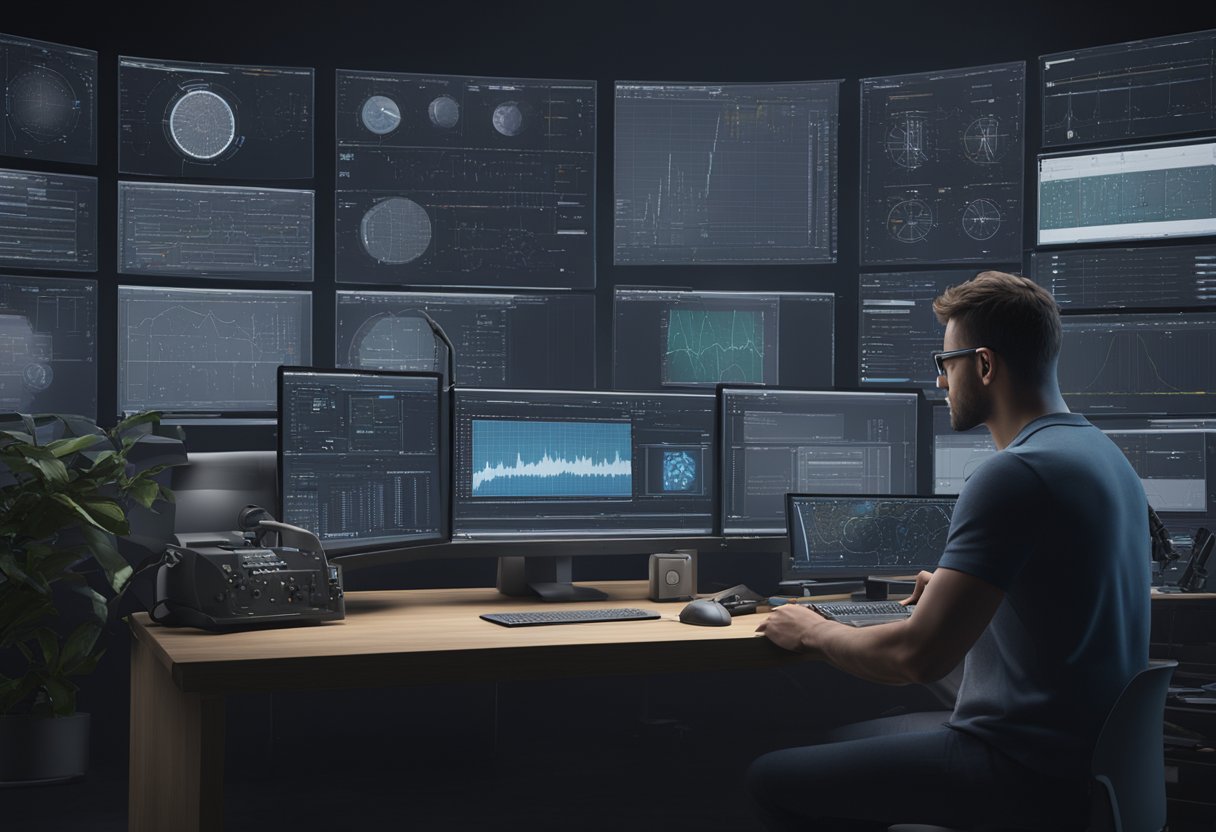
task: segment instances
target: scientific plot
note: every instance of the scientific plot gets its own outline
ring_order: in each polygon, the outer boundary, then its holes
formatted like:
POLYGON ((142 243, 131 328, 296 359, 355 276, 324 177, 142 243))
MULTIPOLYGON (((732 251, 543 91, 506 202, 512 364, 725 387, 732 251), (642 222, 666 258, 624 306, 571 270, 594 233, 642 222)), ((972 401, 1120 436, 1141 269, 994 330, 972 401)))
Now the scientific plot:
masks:
POLYGON ((0 34, 0 78, 4 93, 3 129, 0 133, 0 154, 24 158, 93 165, 97 163, 97 51, 0 34))
POLYGON ((837 144, 839 81, 775 84, 678 84, 651 82, 617 82, 615 114, 614 264, 620 265, 714 263, 835 262, 837 227, 837 144))
POLYGON ((121 173, 202 178, 271 179, 307 179, 313 176, 314 69, 308 68, 244 66, 119 57, 119 96, 120 124, 119 169, 121 173))
POLYGON ((1115 308, 1135 308, 1209 306, 1216 304, 1216 244, 1191 246, 1153 246, 1032 252, 1030 276, 1052 294, 1061 308, 1073 310, 1115 308))
POLYGON ((338 281, 381 284, 546 288, 594 288, 595 119, 595 82, 439 76, 338 70, 337 81, 336 257, 338 281))
POLYGON ((1209 131, 1216 127, 1216 30, 1199 32, 1096 47, 1047 55, 1040 58, 1043 147, 1059 146, 1209 131))
POLYGON ((118 316, 119 343, 118 358, 119 409, 125 413, 148 409, 215 414, 275 411, 277 391, 276 375, 279 365, 308 365, 311 360, 311 292, 165 288, 120 286, 118 316))
POLYGON ((1025 79, 1025 63, 1020 62, 946 71, 861 80, 862 173, 861 178, 861 264, 984 262, 1017 262, 1021 260, 1025 79))
POLYGON ((312 281, 313 275, 314 192, 310 191, 227 186, 184 185, 120 181, 118 201, 119 243, 119 272, 129 274, 149 274, 293 281, 312 281))
POLYGON ((93 280, 24 277, 0 275, 0 412, 79 414, 94 419, 97 415, 97 286, 93 280))
POLYGON ((0 265, 16 267, 80 271, 97 271, 97 179, 92 177, 0 169, 0 235, 0 265))

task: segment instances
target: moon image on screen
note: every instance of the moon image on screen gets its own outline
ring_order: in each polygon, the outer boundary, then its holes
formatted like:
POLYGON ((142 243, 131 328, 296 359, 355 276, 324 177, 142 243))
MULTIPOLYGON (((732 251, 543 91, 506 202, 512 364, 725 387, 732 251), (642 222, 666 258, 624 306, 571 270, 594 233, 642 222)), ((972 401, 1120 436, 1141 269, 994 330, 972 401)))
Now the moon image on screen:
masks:
POLYGON ((400 196, 384 199, 368 209, 361 221, 360 238, 365 250, 373 259, 382 264, 399 265, 408 263, 420 257, 428 248, 432 234, 432 223, 425 209, 413 200, 400 196))
POLYGON ((174 103, 168 118, 169 133, 176 148, 187 157, 204 161, 214 159, 224 153, 232 143, 236 134, 236 119, 232 108, 222 96, 205 89, 196 89, 188 92, 174 103))
POLYGON ((10 83, 8 90, 9 116, 12 123, 20 130, 33 139, 46 142, 63 139, 75 128, 81 112, 80 102, 66 79, 61 75, 47 68, 37 67, 20 75, 10 83))
POLYGON ((377 135, 385 135, 396 129, 400 123, 401 119, 400 109, 394 100, 384 95, 373 95, 364 102, 361 111, 361 119, 365 127, 371 132, 377 135))
POLYGON ((435 126, 445 129, 451 129, 458 123, 460 115, 460 107, 457 101, 450 96, 442 95, 430 102, 428 109, 428 114, 431 121, 435 126))
POLYGON ((500 134, 510 137, 518 136, 524 128, 524 116, 519 104, 514 101, 508 101, 497 106, 494 111, 492 117, 493 126, 500 134))

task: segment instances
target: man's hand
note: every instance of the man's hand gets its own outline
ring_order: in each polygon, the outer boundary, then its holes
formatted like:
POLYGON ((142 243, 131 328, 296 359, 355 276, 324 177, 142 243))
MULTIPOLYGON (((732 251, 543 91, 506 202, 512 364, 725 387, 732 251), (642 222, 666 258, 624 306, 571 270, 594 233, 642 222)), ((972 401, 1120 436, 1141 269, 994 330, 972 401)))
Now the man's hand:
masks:
POLYGON ((791 651, 814 653, 821 658, 814 633, 820 628, 833 626, 833 623, 803 604, 790 603, 776 608, 756 629, 756 633, 761 633, 778 646, 791 651))
POLYGON ((917 574, 913 591, 909 597, 899 602, 905 606, 917 603, 924 591, 933 576, 932 572, 922 570, 917 574))

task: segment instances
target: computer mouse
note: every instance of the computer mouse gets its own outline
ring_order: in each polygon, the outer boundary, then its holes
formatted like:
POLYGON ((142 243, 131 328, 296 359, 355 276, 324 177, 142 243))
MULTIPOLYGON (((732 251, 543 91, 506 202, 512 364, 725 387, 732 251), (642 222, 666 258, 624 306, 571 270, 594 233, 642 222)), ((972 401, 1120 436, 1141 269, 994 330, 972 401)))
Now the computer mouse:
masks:
POLYGON ((711 598, 704 598, 692 601, 684 606, 679 615, 679 619, 682 623, 706 626, 726 626, 732 623, 731 614, 723 605, 711 598))

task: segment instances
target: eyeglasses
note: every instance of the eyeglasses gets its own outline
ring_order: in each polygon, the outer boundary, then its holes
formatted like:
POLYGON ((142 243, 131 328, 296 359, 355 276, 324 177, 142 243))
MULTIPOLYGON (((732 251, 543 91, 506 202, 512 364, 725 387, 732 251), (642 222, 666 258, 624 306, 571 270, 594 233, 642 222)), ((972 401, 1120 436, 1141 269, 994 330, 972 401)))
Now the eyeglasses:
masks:
POLYGON ((939 376, 946 376, 944 362, 949 359, 974 354, 985 347, 975 347, 934 353, 933 357, 939 376))

